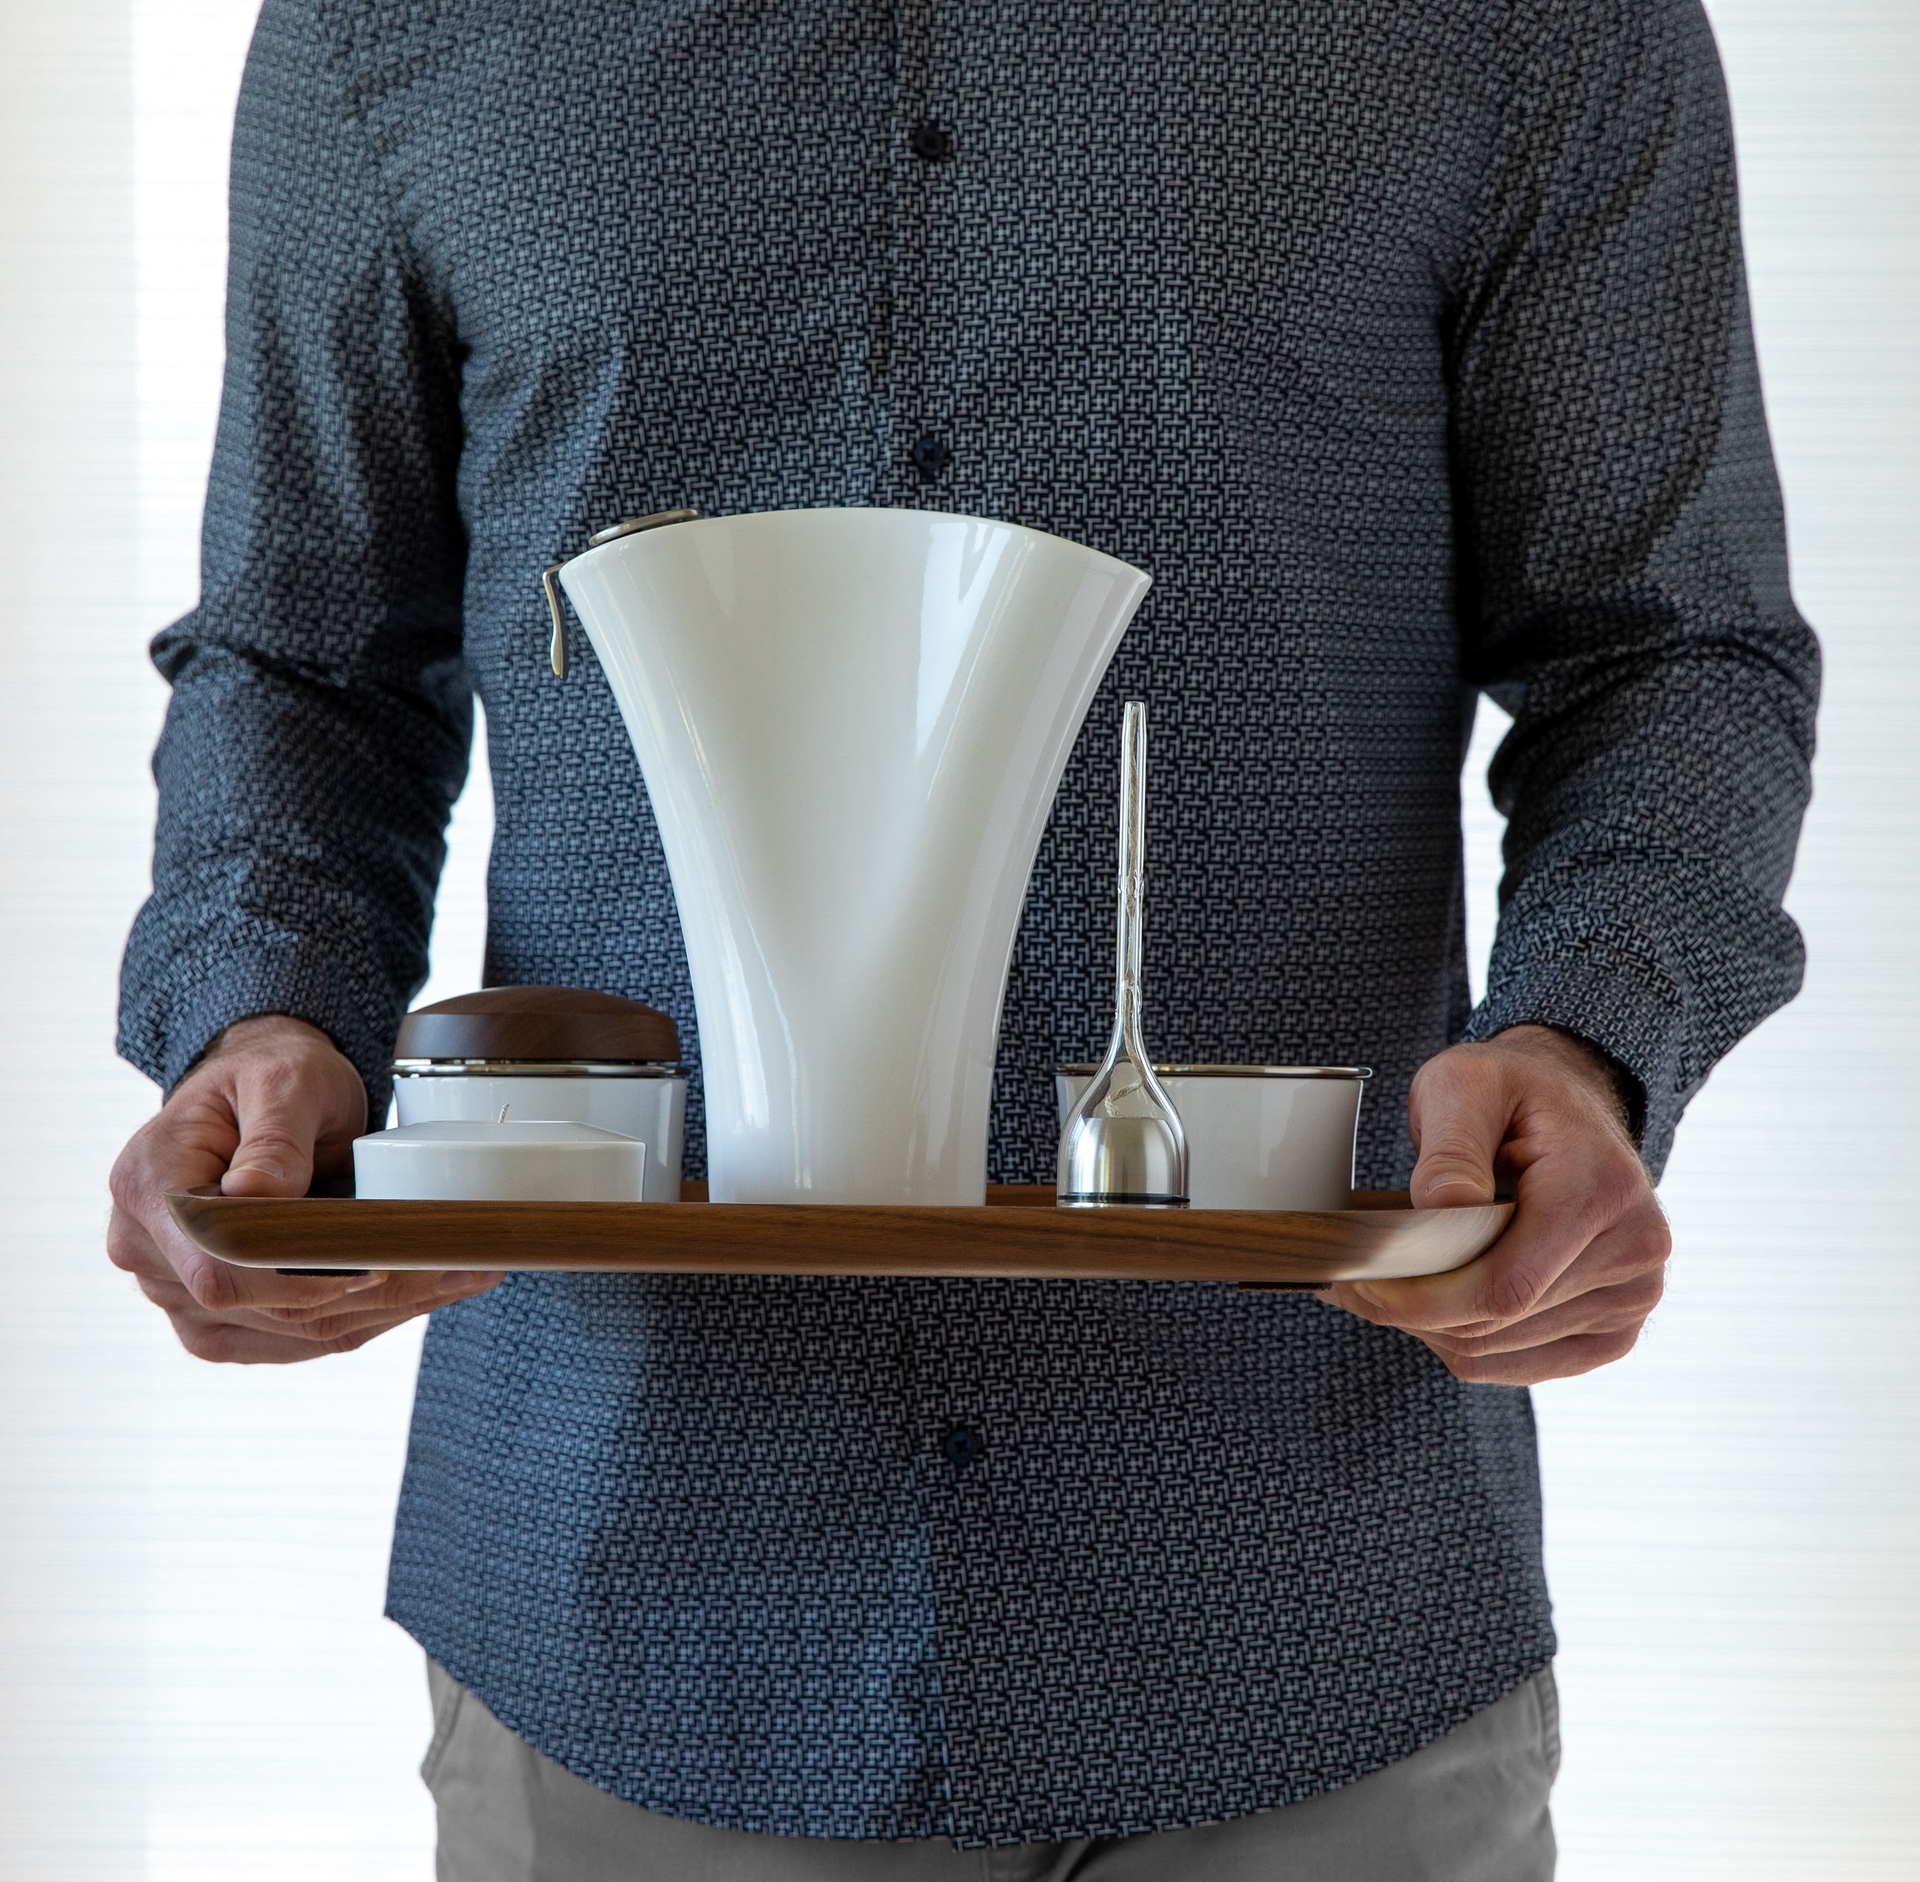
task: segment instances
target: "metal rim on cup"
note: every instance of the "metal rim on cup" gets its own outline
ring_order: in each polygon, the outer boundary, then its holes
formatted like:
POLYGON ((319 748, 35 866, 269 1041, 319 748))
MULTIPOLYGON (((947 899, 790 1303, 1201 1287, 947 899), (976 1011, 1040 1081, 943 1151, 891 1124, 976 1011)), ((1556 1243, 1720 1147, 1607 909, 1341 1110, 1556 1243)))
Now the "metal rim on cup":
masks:
MULTIPOLYGON (((1371 1079, 1373 1068, 1357 1067, 1240 1065, 1156 1063, 1153 1069, 1158 1077, 1329 1080, 1356 1082, 1371 1079)), ((1090 1077, 1099 1069, 1095 1063, 1076 1063, 1056 1066, 1056 1075, 1090 1077)))
POLYGON ((594 1077, 636 1079, 684 1078, 685 1066, 671 1062, 617 1061, 613 1062, 450 1059, 395 1059, 390 1068, 395 1077, 594 1077))

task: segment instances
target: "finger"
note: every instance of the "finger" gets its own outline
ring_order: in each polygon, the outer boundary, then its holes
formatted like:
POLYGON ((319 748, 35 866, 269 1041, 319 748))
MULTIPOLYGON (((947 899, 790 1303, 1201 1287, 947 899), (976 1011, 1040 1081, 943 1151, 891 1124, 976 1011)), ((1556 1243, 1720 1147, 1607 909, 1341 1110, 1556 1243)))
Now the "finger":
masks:
MULTIPOLYGON (((414 1303, 401 1310, 381 1313, 347 1313, 294 1330, 254 1324, 253 1316, 214 1315, 201 1310, 184 1291, 176 1290, 170 1301, 162 1301, 177 1336, 191 1355, 215 1363, 291 1363, 350 1351, 439 1306, 452 1305, 461 1296, 414 1303)), ((486 1290, 482 1287, 470 1287, 469 1294, 486 1290)))
MULTIPOLYGON (((1545 1312, 1598 1293, 1652 1279, 1657 1287, 1664 1287, 1664 1272, 1672 1251, 1672 1231, 1655 1195, 1647 1187, 1639 1203, 1618 1220, 1598 1233, 1541 1295, 1532 1313, 1510 1324, 1522 1328, 1545 1312)), ((1492 1332, 1498 1323, 1490 1322, 1478 1327, 1468 1325, 1449 1329, 1454 1334, 1492 1332)))
POLYGON ((306 1068, 275 1060, 238 1067, 231 1100, 240 1138, 221 1183, 224 1194, 242 1196, 304 1196, 313 1182, 315 1143, 323 1133, 337 1126, 338 1094, 331 1084, 313 1077, 306 1068))
MULTIPOLYGON (((163 1247, 144 1221, 131 1211, 117 1206, 110 1215, 107 1237, 107 1258, 118 1268, 141 1277, 161 1277, 180 1282, 187 1273, 209 1265, 231 1277, 246 1273, 214 1258, 182 1235, 168 1216, 169 1239, 178 1244, 178 1253, 163 1247)), ((267 1275, 266 1279, 280 1284, 274 1291, 274 1301, 290 1306, 314 1308, 382 1284, 385 1274, 342 1274, 334 1275, 292 1276, 267 1275)))
POLYGON ((1416 1077, 1409 1098, 1409 1126, 1419 1154, 1409 1185, 1413 1206, 1420 1209, 1493 1202, 1496 1193, 1495 1160, 1511 1121, 1513 1108, 1499 1057, 1469 1055, 1443 1055, 1428 1063, 1416 1077))
POLYGON ((164 1272, 137 1277, 144 1295, 171 1315, 201 1315, 309 1342, 325 1340, 342 1331, 377 1322, 388 1324, 488 1291, 504 1277, 496 1273, 410 1274, 403 1277, 375 1277, 382 1284, 360 1295, 297 1309, 281 1307, 209 1310, 177 1276, 164 1272))
POLYGON ((172 1225, 166 1201, 167 1193, 218 1183, 239 1136, 225 1105, 179 1101, 148 1121, 125 1146, 113 1165, 107 1185, 117 1213, 141 1224, 156 1244, 164 1247, 163 1238, 172 1225))
POLYGON ((296 1317, 277 1310, 267 1316, 268 1323, 311 1337, 327 1338, 329 1329, 371 1316, 414 1315, 491 1291, 506 1277, 500 1272, 433 1273, 391 1276, 378 1291, 296 1317))
POLYGON ((343 1276, 283 1277, 267 1273, 252 1281, 238 1278, 246 1272, 218 1261, 192 1241, 175 1223, 166 1199, 169 1192, 218 1181, 239 1138, 232 1108, 219 1090, 206 1086, 184 1090, 132 1138, 116 1161, 108 1185, 115 1205, 109 1222, 108 1253, 114 1264, 134 1273, 171 1272, 183 1279, 203 1307, 218 1311, 260 1302, 314 1306, 378 1284, 376 1278, 343 1276))
POLYGON ((299 1338, 197 1311, 170 1316, 177 1336, 189 1355, 216 1364, 291 1364, 355 1350, 416 1315, 407 1314, 343 1331, 324 1341, 299 1338))
POLYGON ((112 1264, 140 1279, 173 1282, 208 1311, 311 1314, 351 1296, 366 1293, 387 1283, 387 1274, 291 1276, 237 1268, 212 1256, 185 1237, 167 1216, 168 1247, 162 1245, 143 1220, 127 1209, 116 1207, 109 1220, 106 1252, 112 1264))
POLYGON ((1476 1356, 1451 1356, 1434 1349, 1450 1372, 1465 1383, 1530 1387, 1554 1379, 1577 1376, 1624 1358, 1637 1345, 1642 1323, 1636 1322, 1632 1327, 1613 1331, 1584 1333, 1520 1351, 1476 1356))
MULTIPOLYGON (((1621 1287, 1650 1289, 1656 1301, 1664 1285, 1664 1271, 1672 1250, 1671 1228, 1651 1191, 1624 1219, 1598 1234, 1542 1293, 1530 1312, 1513 1318, 1493 1316, 1447 1322, 1437 1318, 1412 1326, 1400 1316, 1411 1311, 1398 1283, 1371 1283, 1331 1291, 1337 1303, 1376 1324, 1401 1326, 1423 1338, 1463 1341, 1512 1334, 1499 1342, 1503 1348, 1514 1348, 1555 1335, 1532 1333, 1552 1311, 1568 1306, 1578 1312, 1579 1302, 1621 1287)), ((1552 1323, 1557 1333, 1575 1331, 1572 1321, 1561 1319, 1552 1323)))
POLYGON ((280 1309, 311 1310, 382 1285, 387 1277, 382 1273, 296 1276, 243 1268, 220 1261, 186 1235, 173 1218, 165 1197, 170 1189, 191 1186, 181 1179, 198 1173, 193 1159, 197 1154, 218 1155, 198 1150, 193 1140, 200 1122, 191 1112, 176 1120, 164 1113, 129 1145, 115 1169, 112 1186, 117 1202, 109 1223, 108 1254, 114 1264, 137 1274, 165 1273, 177 1276, 203 1308, 215 1312, 280 1309))
POLYGON ((1507 1326, 1483 1333, 1448 1331, 1426 1333, 1420 1336, 1441 1357, 1472 1359, 1548 1346, 1560 1340, 1586 1334, 1620 1332, 1642 1325, 1658 1304, 1664 1289, 1664 1276, 1658 1270, 1582 1293, 1577 1299, 1547 1309, 1507 1326))
POLYGON ((1580 1255, 1601 1233, 1648 1204, 1658 1213, 1643 1165, 1624 1140, 1602 1137, 1534 1165, 1521 1174, 1516 1211, 1506 1230, 1488 1251, 1459 1270, 1416 1279, 1369 1282, 1336 1291, 1336 1297, 1366 1318, 1417 1333, 1508 1325, 1537 1310, 1580 1255))

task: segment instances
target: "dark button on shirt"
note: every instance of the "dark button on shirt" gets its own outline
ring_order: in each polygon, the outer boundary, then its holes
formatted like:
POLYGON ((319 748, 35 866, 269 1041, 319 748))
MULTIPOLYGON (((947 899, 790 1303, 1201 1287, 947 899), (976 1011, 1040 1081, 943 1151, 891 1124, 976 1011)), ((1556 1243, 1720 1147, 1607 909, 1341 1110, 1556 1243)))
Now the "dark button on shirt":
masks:
POLYGON ((914 467, 925 482, 936 481, 951 463, 952 453, 947 440, 935 434, 924 434, 915 441, 910 453, 914 467))
MULTIPOLYGON (((467 761, 470 688, 485 697, 495 792, 487 980, 598 986, 666 1007, 697 1063, 698 1031, 671 885, 629 740, 585 637, 564 684, 550 674, 539 571, 611 520, 656 510, 927 503, 1053 530, 1153 573, 1065 772, 1025 900, 994 1072, 993 1181, 1051 1177, 1054 1063, 1100 1053, 1110 1013, 1114 729, 1124 697, 1153 702, 1156 841, 1147 947, 1155 1048, 1170 1060, 1373 1064, 1355 1172, 1364 1186, 1405 1183, 1408 1081, 1448 1040, 1535 1020, 1593 1039, 1641 1083, 1653 1162, 1715 1059, 1797 984, 1798 938, 1779 908, 1806 786, 1816 656, 1793 606, 1745 311, 1724 93, 1698 0, 1245 0, 898 0, 573 0, 564 31, 503 0, 265 0, 235 131, 229 356, 197 611, 156 643, 174 694, 160 751, 155 885, 127 952, 122 1049, 169 1081, 232 1019, 277 1010, 325 1027, 362 1068, 380 1113, 397 1018, 423 974, 444 821, 467 761), (1509 864, 1485 1002, 1469 1005, 1460 919, 1459 764, 1475 687, 1517 713, 1495 771, 1509 864), (984 132, 949 188, 925 189, 899 131, 934 97, 984 132), (935 412, 954 457, 927 486, 910 447, 935 412)), ((1552 1653, 1528 1396, 1457 1382, 1421 1343, 1294 1295, 1126 1283, 523 1274, 431 1319, 396 1534, 389 1610, 512 1730, 592 1783, 666 1813, 749 1831, 987 1843, 1164 1829, 1291 1803, 1401 1758, 1515 1687, 1552 1653), (956 1406, 1021 1435, 960 1477, 941 1451, 956 1406)), ((688 1175, 704 1169, 698 1081, 688 1096, 688 1175)))
POLYGON ((942 1449, 946 1459, 958 1469, 964 1470, 985 1455, 985 1442, 979 1431, 971 1426, 958 1426, 948 1431, 943 1440, 942 1449))
POLYGON ((953 156, 955 148, 954 134, 946 127, 934 121, 922 121, 914 126, 909 140, 915 155, 930 163, 944 162, 953 156))

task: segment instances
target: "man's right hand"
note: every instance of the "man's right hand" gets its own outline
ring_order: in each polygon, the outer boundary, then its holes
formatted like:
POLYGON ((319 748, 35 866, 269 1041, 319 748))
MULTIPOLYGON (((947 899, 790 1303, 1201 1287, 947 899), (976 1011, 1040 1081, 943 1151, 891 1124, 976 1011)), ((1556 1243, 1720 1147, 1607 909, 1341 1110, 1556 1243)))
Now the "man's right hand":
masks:
POLYGON ((348 1276, 290 1276, 230 1266, 204 1253, 178 1230, 166 1207, 166 1192, 218 1182, 230 1196, 301 1196, 315 1178, 349 1173, 352 1140, 366 1128, 366 1095, 358 1072, 323 1032, 285 1016, 262 1016, 228 1027, 123 1151, 109 1179, 114 1204, 108 1235, 108 1258, 136 1277, 143 1293, 167 1313, 182 1344, 198 1358, 239 1363, 287 1363, 352 1350, 409 1318, 489 1289, 502 1277, 493 1273, 375 1273, 348 1276))

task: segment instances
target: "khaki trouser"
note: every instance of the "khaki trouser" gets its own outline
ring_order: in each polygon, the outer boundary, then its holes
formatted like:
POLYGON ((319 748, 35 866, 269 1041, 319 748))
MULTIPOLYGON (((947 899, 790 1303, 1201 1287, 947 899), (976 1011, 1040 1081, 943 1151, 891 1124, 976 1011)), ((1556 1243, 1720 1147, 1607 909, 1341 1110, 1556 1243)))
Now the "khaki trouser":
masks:
POLYGON ((1117 1839, 1030 1844, 986 1851, 958 1851, 948 1841, 878 1842, 758 1835, 711 1828, 637 1808, 589 1785, 509 1733, 480 1702, 428 1660, 436 1732, 421 1771, 438 1807, 438 1882, 889 1882, 1551 1882, 1556 1859, 1547 1798, 1559 1764, 1558 1707, 1551 1667, 1413 1756, 1340 1790, 1290 1807, 1201 1828, 1117 1839))

